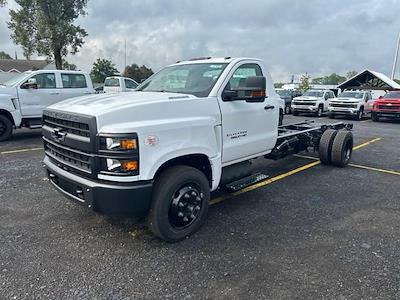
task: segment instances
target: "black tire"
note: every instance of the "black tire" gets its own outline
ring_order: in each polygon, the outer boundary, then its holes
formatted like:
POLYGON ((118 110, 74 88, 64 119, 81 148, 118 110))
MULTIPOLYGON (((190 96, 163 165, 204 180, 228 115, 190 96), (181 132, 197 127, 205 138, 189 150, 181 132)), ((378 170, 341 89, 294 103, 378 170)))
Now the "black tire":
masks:
POLYGON ((13 125, 9 118, 3 115, 0 115, 0 142, 8 140, 11 136, 12 134, 13 125))
POLYGON ((352 155, 353 143, 353 136, 351 132, 346 130, 341 130, 336 134, 332 147, 332 155, 331 153, 332 160, 332 164, 339 167, 344 167, 348 164, 350 160, 352 155))
POLYGON ((151 207, 148 219, 149 223, 149 227, 156 236, 168 242, 177 242, 196 232, 204 223, 207 217, 210 195, 210 189, 208 180, 202 172, 192 167, 184 166, 175 166, 168 169, 161 174, 156 181, 154 187, 151 207))
POLYGON ((336 135, 338 131, 333 129, 328 129, 326 130, 325 130, 321 137, 319 145, 319 157, 322 164, 329 165, 331 164, 331 160, 332 146, 336 135))
POLYGON ((291 113, 291 109, 290 105, 286 105, 285 108, 285 114, 290 114, 291 113))
POLYGON ((323 106, 320 105, 318 108, 317 112, 315 114, 316 117, 322 117, 323 113, 323 106))
POLYGON ((279 118, 278 125, 281 126, 283 124, 284 114, 282 109, 280 109, 279 112, 279 118))
POLYGON ((359 111, 357 113, 355 117, 355 120, 360 121, 362 120, 363 116, 363 108, 361 107, 359 111))
POLYGON ((298 112, 295 110, 292 111, 293 116, 298 116, 298 112))
POLYGON ((379 116, 375 113, 371 113, 371 118, 373 122, 379 122, 379 116))
POLYGON ((328 116, 328 118, 333 119, 335 119, 335 114, 329 113, 328 116))

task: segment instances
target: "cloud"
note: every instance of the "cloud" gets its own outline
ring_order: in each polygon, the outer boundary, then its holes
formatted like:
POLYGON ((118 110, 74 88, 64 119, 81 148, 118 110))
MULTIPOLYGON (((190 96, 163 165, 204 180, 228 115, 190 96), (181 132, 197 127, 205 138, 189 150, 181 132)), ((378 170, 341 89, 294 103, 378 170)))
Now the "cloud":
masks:
MULTIPOLYGON (((79 18, 78 23, 87 30, 88 34, 85 44, 78 54, 67 58, 84 70, 90 70, 92 64, 97 57, 111 59, 121 71, 124 64, 124 44, 127 40, 127 63, 145 64, 155 69, 182 59, 199 56, 239 56, 258 57, 264 59, 269 67, 275 81, 289 81, 292 74, 310 73, 313 77, 334 72, 343 74, 350 70, 359 70, 370 68, 388 74, 390 73, 400 22, 395 8, 399 6, 399 0, 376 1, 372 0, 335 1, 311 0, 307 1, 293 0, 246 1, 242 0, 218 1, 205 0, 201 1, 179 0, 164 1, 160 0, 134 1, 124 0, 118 1, 88 0, 88 16, 79 18)), ((0 14, 0 34, 1 48, 12 53, 15 48, 9 39, 9 33, 5 23, 7 16, 5 8, 0 14)))

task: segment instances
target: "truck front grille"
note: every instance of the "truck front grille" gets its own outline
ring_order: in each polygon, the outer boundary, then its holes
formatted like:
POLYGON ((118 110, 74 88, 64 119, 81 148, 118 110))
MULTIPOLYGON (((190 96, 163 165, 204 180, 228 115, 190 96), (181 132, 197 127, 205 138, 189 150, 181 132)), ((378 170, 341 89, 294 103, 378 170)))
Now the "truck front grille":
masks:
POLYGON ((294 105, 307 106, 313 106, 317 103, 313 102, 293 102, 294 105))
POLYGON ((357 108, 357 104, 353 104, 349 103, 350 104, 344 103, 330 103, 331 108, 332 107, 345 108, 357 108))
POLYGON ((52 117, 53 116, 44 115, 43 118, 43 125, 46 125, 50 127, 54 127, 61 128, 63 131, 85 137, 90 137, 90 132, 89 125, 84 123, 68 120, 52 117))
POLYGON ((76 149, 58 145, 52 142, 45 138, 44 139, 44 148, 46 155, 47 155, 54 160, 68 167, 71 167, 90 174, 92 173, 92 156, 88 153, 83 152, 76 149))
POLYGON ((394 105, 390 106, 386 105, 378 105, 378 109, 391 110, 396 110, 400 111, 400 106, 394 105))

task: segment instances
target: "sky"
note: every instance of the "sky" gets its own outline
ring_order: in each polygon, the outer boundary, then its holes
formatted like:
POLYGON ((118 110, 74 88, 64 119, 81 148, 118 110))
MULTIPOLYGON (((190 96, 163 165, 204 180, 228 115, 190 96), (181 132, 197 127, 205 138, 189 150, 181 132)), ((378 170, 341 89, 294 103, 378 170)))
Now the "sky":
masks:
MULTIPOLYGON (((124 0, 113 1, 105 0, 88 0, 87 15, 80 18, 75 22, 87 30, 88 35, 79 53, 67 57, 68 61, 77 65, 79 69, 89 72, 96 58, 104 58, 112 60, 120 71, 123 71, 125 40, 127 44, 127 63, 144 64, 155 71, 176 61, 202 56, 224 57, 229 56, 257 57, 265 60, 275 82, 289 82, 292 73, 297 76, 306 72, 314 77, 335 73, 342 74, 352 70, 361 71, 368 68, 390 76, 392 68, 397 39, 400 31, 400 0, 337 0, 333 1, 319 0, 196 0, 148 0, 144 1, 124 0)), ((13 43, 6 23, 9 19, 8 10, 18 8, 13 0, 9 0, 8 6, 0 9, 0 49, 14 56, 15 51, 22 58, 22 49, 13 43)), ((400 79, 400 62, 396 75, 400 79)))

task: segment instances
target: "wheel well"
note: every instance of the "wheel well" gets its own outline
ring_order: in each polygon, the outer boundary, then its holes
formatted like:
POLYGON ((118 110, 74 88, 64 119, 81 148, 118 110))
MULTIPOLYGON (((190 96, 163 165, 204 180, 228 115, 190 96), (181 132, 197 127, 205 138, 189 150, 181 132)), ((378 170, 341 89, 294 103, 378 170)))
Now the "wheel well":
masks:
POLYGON ((13 125, 15 125, 14 119, 13 118, 11 114, 11 113, 6 110, 2 109, 0 109, 0 115, 4 115, 5 116, 10 120, 13 125))
POLYGON ((187 155, 175 158, 168 161, 163 164, 157 171, 154 177, 155 178, 156 178, 165 170, 173 166, 179 165, 183 165, 190 166, 199 170, 204 173, 208 180, 211 188, 212 182, 212 176, 211 165, 207 156, 202 154, 190 154, 192 155, 187 155))

